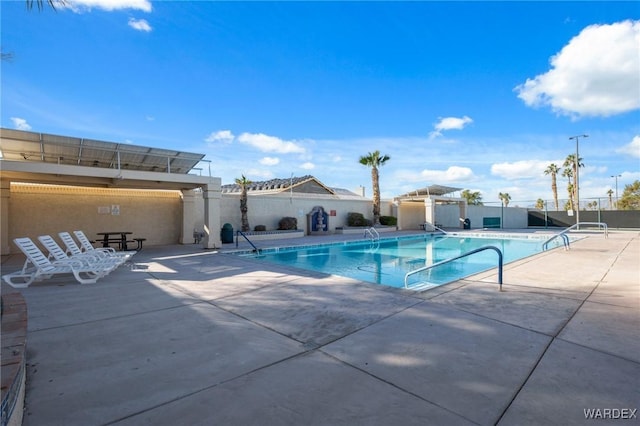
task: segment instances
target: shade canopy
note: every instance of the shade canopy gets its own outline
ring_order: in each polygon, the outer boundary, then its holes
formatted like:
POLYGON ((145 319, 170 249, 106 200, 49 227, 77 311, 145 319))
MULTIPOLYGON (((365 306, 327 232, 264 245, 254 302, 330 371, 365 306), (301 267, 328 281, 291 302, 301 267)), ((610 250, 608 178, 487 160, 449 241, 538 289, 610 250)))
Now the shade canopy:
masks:
POLYGON ((399 198, 404 198, 432 196, 441 196, 459 191, 462 189, 460 188, 451 187, 440 185, 430 185, 430 186, 422 188, 409 192, 398 197, 399 198))
POLYGON ((193 153, 96 140, 23 131, 1 128, 0 133, 0 148, 2 159, 10 160, 52 163, 62 165, 73 165, 104 168, 186 174, 193 170, 206 155, 193 153))

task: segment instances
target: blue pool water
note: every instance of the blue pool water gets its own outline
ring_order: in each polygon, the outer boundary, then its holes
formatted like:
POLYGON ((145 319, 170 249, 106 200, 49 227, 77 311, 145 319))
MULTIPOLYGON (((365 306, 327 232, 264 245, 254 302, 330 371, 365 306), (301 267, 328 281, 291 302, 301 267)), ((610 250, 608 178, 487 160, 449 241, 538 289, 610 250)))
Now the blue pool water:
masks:
MULTIPOLYGON (((364 281, 395 287, 404 287, 404 279, 406 273, 431 264, 445 260, 484 246, 495 246, 503 252, 504 264, 541 252, 544 239, 529 237, 516 238, 419 235, 421 236, 355 242, 300 248, 291 248, 267 251, 251 255, 257 260, 348 277, 364 281)), ((424 288, 441 285, 496 267, 498 263, 498 254, 493 250, 486 250, 414 275, 409 278, 409 286, 424 288)))

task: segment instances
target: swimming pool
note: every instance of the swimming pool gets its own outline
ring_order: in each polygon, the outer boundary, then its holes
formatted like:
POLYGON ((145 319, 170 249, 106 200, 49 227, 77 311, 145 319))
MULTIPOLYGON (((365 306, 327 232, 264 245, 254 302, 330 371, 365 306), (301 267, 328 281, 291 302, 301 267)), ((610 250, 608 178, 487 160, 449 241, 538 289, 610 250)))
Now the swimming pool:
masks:
MULTIPOLYGON (((502 251, 505 264, 540 252, 545 239, 533 236, 504 238, 499 236, 437 235, 420 235, 416 236, 352 242, 299 248, 273 249, 264 250, 259 254, 246 255, 261 261, 348 277, 373 283, 394 287, 404 287, 405 274, 418 268, 451 258, 484 246, 494 246, 502 251)), ((491 249, 410 276, 409 285, 424 289, 444 284, 496 267, 498 263, 498 254, 491 249)))

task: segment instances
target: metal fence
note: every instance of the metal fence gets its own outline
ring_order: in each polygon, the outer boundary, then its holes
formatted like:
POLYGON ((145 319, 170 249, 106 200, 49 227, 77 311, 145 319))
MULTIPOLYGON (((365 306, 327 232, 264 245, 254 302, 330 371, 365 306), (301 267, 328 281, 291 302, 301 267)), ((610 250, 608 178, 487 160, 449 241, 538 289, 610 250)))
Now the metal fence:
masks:
MULTIPOLYGON (((569 198, 559 198, 557 208, 553 199, 541 199, 541 203, 537 200, 510 200, 508 206, 509 207, 518 207, 552 211, 560 211, 565 212, 570 209, 571 204, 569 198)), ((610 211, 619 210, 616 208, 618 200, 616 197, 596 197, 592 198, 581 198, 579 203, 580 207, 580 211, 591 211, 606 210, 610 211)), ((495 202, 483 202, 484 205, 491 206, 500 206, 504 203, 497 201, 495 202)), ((573 209, 575 211, 575 205, 573 209)))

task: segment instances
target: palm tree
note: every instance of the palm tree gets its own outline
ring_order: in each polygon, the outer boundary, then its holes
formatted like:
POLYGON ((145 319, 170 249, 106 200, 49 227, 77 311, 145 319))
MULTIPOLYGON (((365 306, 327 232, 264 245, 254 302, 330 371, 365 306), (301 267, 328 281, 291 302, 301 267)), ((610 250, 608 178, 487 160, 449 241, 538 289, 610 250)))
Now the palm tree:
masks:
POLYGON ((359 160, 360 164, 371 167, 371 172, 373 192, 373 224, 375 225, 379 224, 380 210, 380 201, 379 178, 378 168, 386 163, 390 158, 389 156, 379 154, 381 153, 377 150, 369 153, 365 156, 361 156, 359 160))
POLYGON ((250 231, 250 227, 247 214, 248 210, 247 201, 247 188, 252 182, 243 175, 241 176, 243 177, 235 179, 235 183, 241 186, 242 191, 241 194, 240 204, 241 218, 241 230, 244 232, 250 231))
POLYGON ((551 175, 551 186, 553 194, 555 207, 557 212, 559 208, 558 198, 557 185, 557 181, 556 176, 561 170, 556 164, 552 163, 544 170, 544 175, 551 175))
POLYGON ((612 189, 609 189, 607 192, 607 193, 609 200, 609 206, 610 210, 613 210, 613 205, 612 196, 614 192, 612 189))
POLYGON ((573 199, 574 195, 572 179, 573 177, 573 172, 571 168, 567 168, 563 170, 562 175, 563 177, 567 177, 568 181, 567 187, 568 197, 569 195, 568 206, 569 206, 568 210, 574 210, 573 205, 574 207, 573 199))
POLYGON ((461 197, 466 199, 468 205, 483 205, 481 193, 477 191, 473 192, 467 189, 466 189, 461 192, 461 197))
POLYGON ((509 201, 511 200, 511 196, 507 193, 504 193, 500 192, 499 195, 499 197, 503 203, 504 207, 508 207, 509 201))
MULTIPOLYGON (((563 166, 566 167, 570 167, 571 172, 571 176, 573 179, 574 184, 572 186, 571 197, 572 195, 572 205, 575 205, 574 200, 577 200, 577 194, 578 188, 575 184, 575 177, 578 176, 578 167, 584 167, 584 163, 582 163, 582 158, 578 158, 578 161, 576 162, 576 154, 569 154, 565 160, 563 166)), ((576 209, 579 209, 579 206, 575 206, 576 209)))
MULTIPOLYGON (((47 0, 47 2, 55 11, 56 9, 56 4, 63 6, 66 4, 66 0, 47 0)), ((44 0, 36 0, 36 3, 40 11, 43 8, 44 4, 44 0)), ((34 0, 26 0, 27 8, 30 9, 33 7, 34 0)))

